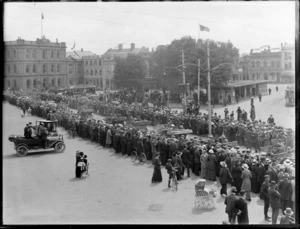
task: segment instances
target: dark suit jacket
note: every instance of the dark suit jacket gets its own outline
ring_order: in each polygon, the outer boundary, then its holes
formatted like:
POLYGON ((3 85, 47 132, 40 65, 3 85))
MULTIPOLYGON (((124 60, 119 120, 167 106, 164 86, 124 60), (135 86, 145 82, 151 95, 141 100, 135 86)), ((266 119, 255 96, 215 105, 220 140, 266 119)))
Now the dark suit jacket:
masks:
POLYGON ((268 191, 270 199, 270 203, 271 207, 275 209, 276 208, 280 208, 281 206, 281 196, 279 192, 273 188, 269 188, 268 191))
POLYGON ((232 194, 230 195, 225 198, 225 202, 224 203, 226 206, 225 212, 230 215, 236 214, 237 210, 236 212, 235 204, 237 200, 237 199, 236 195, 232 194))
POLYGON ((241 214, 239 215, 237 215, 238 224, 249 224, 248 211, 247 202, 242 198, 240 198, 236 201, 235 206, 236 209, 241 211, 241 214))
POLYGON ((291 184, 289 180, 285 178, 286 179, 284 179, 280 181, 279 182, 278 186, 278 190, 281 195, 281 199, 286 200, 291 200, 292 192, 292 188, 291 184))

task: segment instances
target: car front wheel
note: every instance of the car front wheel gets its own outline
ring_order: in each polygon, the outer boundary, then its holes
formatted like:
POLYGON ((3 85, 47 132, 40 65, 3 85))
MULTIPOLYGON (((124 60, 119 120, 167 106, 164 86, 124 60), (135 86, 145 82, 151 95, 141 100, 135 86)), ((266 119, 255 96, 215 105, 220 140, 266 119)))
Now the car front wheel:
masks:
POLYGON ((64 151, 66 147, 64 143, 62 142, 58 142, 55 146, 55 148, 56 152, 60 153, 64 151))
POLYGON ((23 146, 18 146, 16 150, 17 155, 21 157, 23 157, 27 155, 28 153, 28 148, 26 146, 22 145, 23 146))

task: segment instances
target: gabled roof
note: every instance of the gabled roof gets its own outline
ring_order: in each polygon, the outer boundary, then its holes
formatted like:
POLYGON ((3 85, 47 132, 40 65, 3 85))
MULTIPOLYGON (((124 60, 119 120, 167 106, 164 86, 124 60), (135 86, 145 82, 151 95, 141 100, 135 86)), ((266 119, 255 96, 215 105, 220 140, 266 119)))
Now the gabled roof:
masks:
POLYGON ((66 52, 66 57, 68 57, 66 58, 71 57, 75 59, 82 59, 82 57, 87 56, 97 56, 97 54, 93 53, 90 51, 83 51, 79 50, 76 50, 72 51, 66 52))

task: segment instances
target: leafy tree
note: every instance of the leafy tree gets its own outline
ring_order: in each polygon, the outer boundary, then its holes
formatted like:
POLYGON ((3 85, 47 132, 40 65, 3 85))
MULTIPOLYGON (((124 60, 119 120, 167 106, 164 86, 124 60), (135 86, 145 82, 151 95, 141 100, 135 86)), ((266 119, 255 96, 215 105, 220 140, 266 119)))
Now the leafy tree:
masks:
MULTIPOLYGON (((200 78, 200 86, 207 88, 207 49, 208 41, 196 40, 190 37, 182 37, 181 39, 172 41, 170 45, 159 47, 152 55, 150 61, 151 74, 160 84, 162 88, 174 88, 177 84, 182 82, 182 48, 184 51, 184 60, 186 64, 185 73, 186 79, 186 83, 190 83, 191 87, 193 88, 197 86, 197 82, 198 68, 197 69, 198 57, 201 61, 200 78)), ((219 64, 228 63, 235 64, 237 61, 239 56, 239 52, 237 48, 235 48, 231 42, 223 42, 209 41, 210 55, 211 83, 211 87, 221 87, 227 84, 232 74, 232 65, 221 65, 219 64), (214 68, 218 66, 215 70, 214 68)))
POLYGON ((146 73, 146 65, 145 61, 141 56, 132 54, 128 54, 127 58, 116 58, 115 61, 116 62, 114 74, 115 74, 115 80, 118 87, 136 88, 140 88, 142 85, 142 81, 145 77, 146 73))

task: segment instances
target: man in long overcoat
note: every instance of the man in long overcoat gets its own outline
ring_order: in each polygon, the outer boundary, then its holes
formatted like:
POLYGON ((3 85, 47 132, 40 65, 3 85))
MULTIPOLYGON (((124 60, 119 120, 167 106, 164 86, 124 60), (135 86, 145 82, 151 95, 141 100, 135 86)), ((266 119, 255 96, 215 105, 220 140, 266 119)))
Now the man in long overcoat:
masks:
POLYGON ((281 201, 282 211, 284 215, 284 210, 288 207, 292 207, 291 204, 292 191, 292 187, 291 183, 288 179, 288 174, 284 174, 284 178, 280 181, 279 180, 278 186, 278 190, 281 195, 281 201))
POLYGON ((228 220, 231 224, 235 224, 236 217, 237 211, 235 207, 235 204, 237 200, 236 191, 237 191, 235 187, 232 187, 231 190, 231 194, 226 197, 224 203, 226 206, 225 211, 228 215, 228 220))
POLYGON ((270 186, 268 190, 268 192, 270 200, 270 204, 272 209, 272 224, 276 224, 277 223, 278 213, 279 215, 279 210, 281 207, 281 196, 279 192, 275 189, 276 185, 276 183, 275 181, 271 181, 270 186))
POLYGON ((249 224, 248 209, 247 203, 245 199, 245 190, 241 190, 240 193, 240 197, 235 203, 235 208, 236 208, 238 212, 237 213, 237 218, 238 224, 249 224))
POLYGON ((183 164, 182 175, 183 177, 185 168, 187 169, 187 176, 190 177, 190 165, 191 163, 190 154, 186 147, 182 150, 182 160, 183 164))
POLYGON ((269 175, 265 175, 265 180, 261 187, 260 194, 260 199, 263 199, 264 201, 264 216, 266 221, 270 221, 271 216, 270 218, 268 215, 268 211, 270 203, 270 200, 268 190, 270 186, 269 180, 270 182, 270 177, 269 175))

